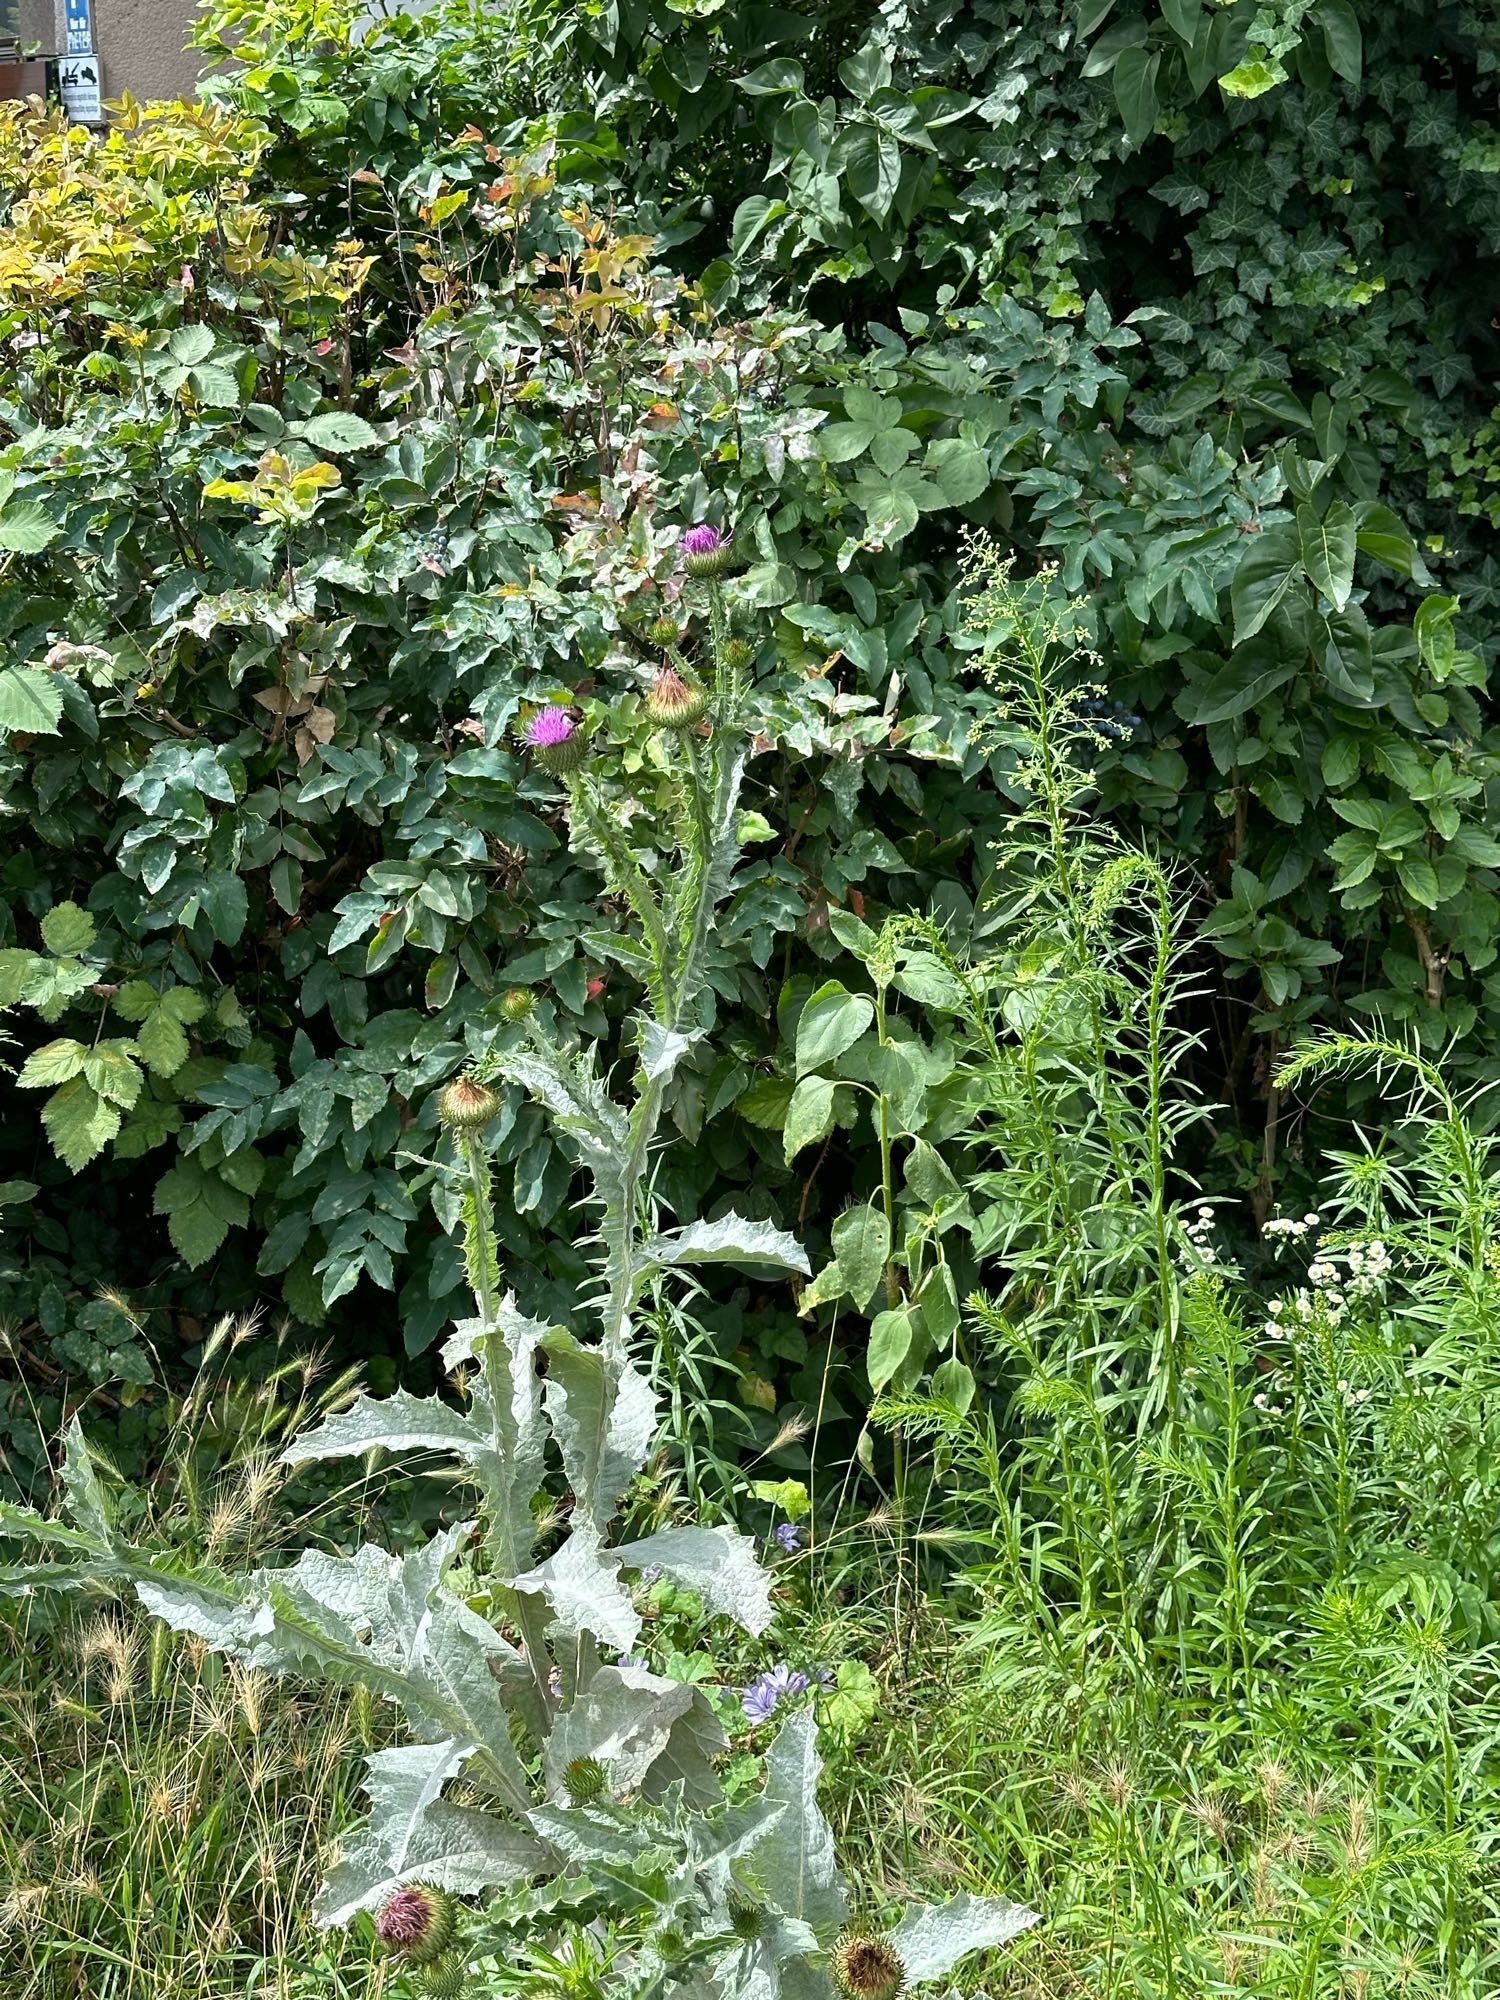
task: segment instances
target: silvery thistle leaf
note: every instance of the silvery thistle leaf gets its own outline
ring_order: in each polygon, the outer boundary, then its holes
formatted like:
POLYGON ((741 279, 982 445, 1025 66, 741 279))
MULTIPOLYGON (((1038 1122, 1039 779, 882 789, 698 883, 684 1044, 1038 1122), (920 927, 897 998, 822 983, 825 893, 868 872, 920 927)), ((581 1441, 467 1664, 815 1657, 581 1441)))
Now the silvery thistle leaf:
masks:
POLYGON ((663 1679, 641 1668, 601 1667, 568 1710, 557 1718, 545 1755, 548 1791, 559 1804, 567 1797, 563 1774, 575 1759, 593 1758, 603 1765, 612 1792, 638 1791, 648 1798, 660 1798, 671 1784, 682 1783, 687 1804, 700 1808, 717 1803, 721 1789, 710 1760, 727 1748, 727 1739, 700 1689, 686 1683, 663 1679))
POLYGON ((603 1535, 631 1481, 648 1454, 656 1427, 656 1400, 646 1380, 629 1361, 611 1366, 596 1348, 584 1346, 566 1332, 558 1331, 547 1340, 548 1373, 543 1388, 546 1409, 576 1501, 575 1518, 589 1522, 603 1535))
POLYGON ((619 1558, 615 1551, 606 1549, 591 1523, 581 1521, 563 1544, 543 1563, 510 1581, 516 1591, 544 1596, 557 1626, 571 1640, 588 1633, 616 1652, 629 1654, 639 1634, 642 1621, 618 1575, 619 1558))
POLYGON ((497 1310, 495 1327, 487 1330, 479 1319, 463 1322, 444 1345, 443 1362, 451 1371, 470 1361, 481 1364, 469 1380, 469 1409, 459 1411, 434 1398, 417 1398, 404 1391, 383 1399, 361 1397, 349 1408, 293 1440, 281 1456, 287 1465, 361 1454, 371 1449, 448 1450, 473 1469, 485 1501, 485 1529, 503 1570, 524 1569, 536 1535, 530 1503, 544 1476, 546 1435, 541 1416, 541 1386, 534 1363, 537 1347, 559 1329, 521 1315, 508 1294, 497 1310))
POLYGON ((648 1081, 664 1081, 672 1075, 694 1043, 702 1039, 703 1030, 686 1033, 667 1028, 649 1017, 640 1021, 638 1039, 639 1058, 642 1072, 648 1081))
POLYGON ((764 1801, 787 1808, 773 1836, 758 1843, 746 1864, 767 1900, 782 1915, 801 1919, 818 1928, 840 1926, 847 1914, 846 1895, 836 1867, 832 1832, 818 1802, 817 1789, 822 1769, 814 1713, 808 1707, 792 1714, 778 1733, 768 1752, 764 1801))
POLYGON ((442 1803, 441 1785, 465 1766, 469 1747, 450 1738, 434 1743, 406 1745, 376 1752, 368 1758, 365 1788, 372 1803, 368 1819, 341 1839, 339 1857, 314 1905, 316 1920, 324 1927, 347 1922, 358 1910, 372 1908, 403 1882, 422 1881, 464 1896, 547 1872, 556 1862, 531 1835, 493 1813, 442 1803))
POLYGON ((709 1609, 731 1618, 756 1636, 772 1623, 771 1575, 757 1560, 752 1539, 728 1528, 683 1527, 665 1529, 637 1542, 621 1545, 613 1552, 623 1567, 640 1570, 658 1567, 678 1583, 698 1591, 709 1609))
POLYGON ((649 1239, 639 1253, 639 1265, 677 1266, 696 1263, 727 1263, 782 1270, 807 1275, 811 1268, 805 1251, 791 1235, 762 1220, 752 1221, 732 1213, 712 1221, 699 1221, 649 1239))
POLYGON ((530 1047, 499 1052, 495 1059, 499 1073, 528 1091, 547 1109, 556 1128, 571 1140, 594 1181, 598 1199, 609 1207, 622 1208, 624 1195, 623 1167, 629 1136, 625 1113, 606 1093, 586 1060, 573 1060, 561 1050, 530 1047))
POLYGON ((1040 1921, 1039 1913, 1004 1897, 977 1897, 962 1892, 944 1904, 912 1906, 889 1936, 889 1942, 902 1959, 910 1983, 921 1983, 943 1977, 967 1954, 1003 1944, 1040 1921))

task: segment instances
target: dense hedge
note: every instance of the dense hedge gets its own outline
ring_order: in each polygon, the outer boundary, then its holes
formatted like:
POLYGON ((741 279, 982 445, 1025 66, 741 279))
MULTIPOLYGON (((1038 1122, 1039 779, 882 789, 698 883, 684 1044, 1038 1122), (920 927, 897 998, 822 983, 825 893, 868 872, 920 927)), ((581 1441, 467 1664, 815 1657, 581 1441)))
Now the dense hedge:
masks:
MULTIPOLYGON (((424 1350, 454 1306, 461 1274, 433 1148, 432 1088, 492 1031, 506 988, 532 986, 563 1025, 608 1044, 629 1001, 632 942, 562 841, 554 792, 515 748, 524 706, 569 689, 637 762, 654 754, 630 717, 654 657, 645 627, 675 602, 674 531, 702 515, 736 528, 773 725, 752 774, 761 862, 714 980, 728 1058, 681 1072, 662 1191, 686 1213, 749 1200, 816 1237, 861 1172, 832 1097, 817 1149, 783 1142, 797 1008, 841 952, 829 918, 909 904, 937 916, 959 948, 1004 944, 984 897, 991 845, 1019 793, 989 694, 968 679, 955 558, 964 527, 989 528, 1086 599, 1107 687, 1093 721, 1098 798, 1174 858, 1198 895, 1215 959, 1199 1084, 1226 1106, 1209 1172, 1264 1207, 1306 1149, 1267 1082, 1270 1060, 1307 1021, 1376 1012, 1482 1080, 1493 1074, 1497 884, 1486 670, 1497 609, 1494 375, 1500 136, 1488 121, 1500 26, 1478 8, 1340 0, 1060 7, 947 0, 810 8, 640 0, 602 12, 537 1, 485 26, 460 7, 355 35, 353 7, 233 1, 204 26, 205 49, 247 58, 190 108, 137 114, 103 140, 0 106, 1 788, 13 838, 0 878, 0 992, 25 1065, 7 1099, 5 1312, 44 1387, 87 1376, 128 1405, 213 1309, 262 1299, 373 1353, 424 1350)), ((518 1101, 501 1150, 509 1259, 536 1291, 574 1278, 568 1162, 518 1101)), ((805 1387, 809 1328, 745 1292, 705 1301, 705 1321, 755 1404, 805 1387)))

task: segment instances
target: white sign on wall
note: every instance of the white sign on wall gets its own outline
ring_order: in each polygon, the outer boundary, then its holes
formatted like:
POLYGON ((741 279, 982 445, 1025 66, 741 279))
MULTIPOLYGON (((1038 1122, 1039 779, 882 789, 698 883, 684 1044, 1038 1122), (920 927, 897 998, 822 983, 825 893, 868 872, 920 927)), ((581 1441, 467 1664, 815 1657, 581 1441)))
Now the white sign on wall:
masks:
POLYGON ((92 52, 67 54, 59 60, 58 70, 60 91, 66 112, 74 122, 89 124, 103 123, 102 100, 102 69, 97 55, 92 52))
POLYGON ((91 11, 91 0, 65 0, 66 54, 71 55, 91 55, 93 51, 93 31, 91 11))

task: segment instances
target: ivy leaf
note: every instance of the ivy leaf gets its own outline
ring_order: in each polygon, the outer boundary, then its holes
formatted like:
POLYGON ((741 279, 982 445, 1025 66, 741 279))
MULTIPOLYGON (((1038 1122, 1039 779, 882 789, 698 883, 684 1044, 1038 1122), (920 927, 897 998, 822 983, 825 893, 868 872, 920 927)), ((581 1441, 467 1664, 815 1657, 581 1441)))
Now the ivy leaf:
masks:
POLYGON ((0 670, 0 730, 38 734, 59 734, 58 723, 63 707, 62 690, 54 676, 35 668, 12 666, 0 670))
POLYGON ((71 901, 65 901, 53 907, 42 920, 41 929, 43 939, 49 950, 60 957, 77 957, 89 949, 96 935, 95 921, 90 914, 71 901))

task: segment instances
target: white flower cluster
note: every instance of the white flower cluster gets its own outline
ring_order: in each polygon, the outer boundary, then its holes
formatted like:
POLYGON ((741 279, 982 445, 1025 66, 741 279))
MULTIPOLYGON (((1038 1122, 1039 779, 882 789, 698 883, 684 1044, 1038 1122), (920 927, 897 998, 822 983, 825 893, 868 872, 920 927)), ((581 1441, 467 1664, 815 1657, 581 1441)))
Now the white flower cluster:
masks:
POLYGON ((1300 1241, 1311 1232, 1316 1232, 1321 1226, 1321 1216, 1315 1211, 1310 1211, 1300 1218, 1283 1217, 1270 1219, 1264 1226, 1264 1236, 1273 1242, 1278 1253, 1288 1241, 1300 1241))
MULTIPOLYGON (((1353 1304, 1380 1296, 1394 1264, 1386 1244, 1377 1238, 1350 1243, 1343 1251, 1317 1254, 1308 1267, 1307 1284, 1270 1301, 1262 1333, 1268 1341, 1295 1344, 1300 1334, 1337 1329, 1353 1304)), ((1370 1391, 1340 1379, 1336 1385, 1347 1406, 1353 1409, 1369 1401, 1370 1391)), ((1298 1239, 1319 1223, 1316 1215, 1299 1222, 1283 1223, 1277 1234, 1298 1239)), ((1263 1394, 1253 1398, 1256 1407, 1277 1415, 1281 1410, 1263 1394)), ((1270 1378, 1273 1389, 1285 1382, 1279 1371, 1270 1378)), ((1278 1227, 1268 1223, 1268 1235, 1278 1227)))
POLYGON ((1211 1267, 1217 1263, 1217 1252, 1211 1240, 1215 1226, 1215 1213, 1212 1203, 1204 1202, 1184 1217, 1182 1226, 1191 1254, 1184 1262, 1191 1268, 1211 1267))

